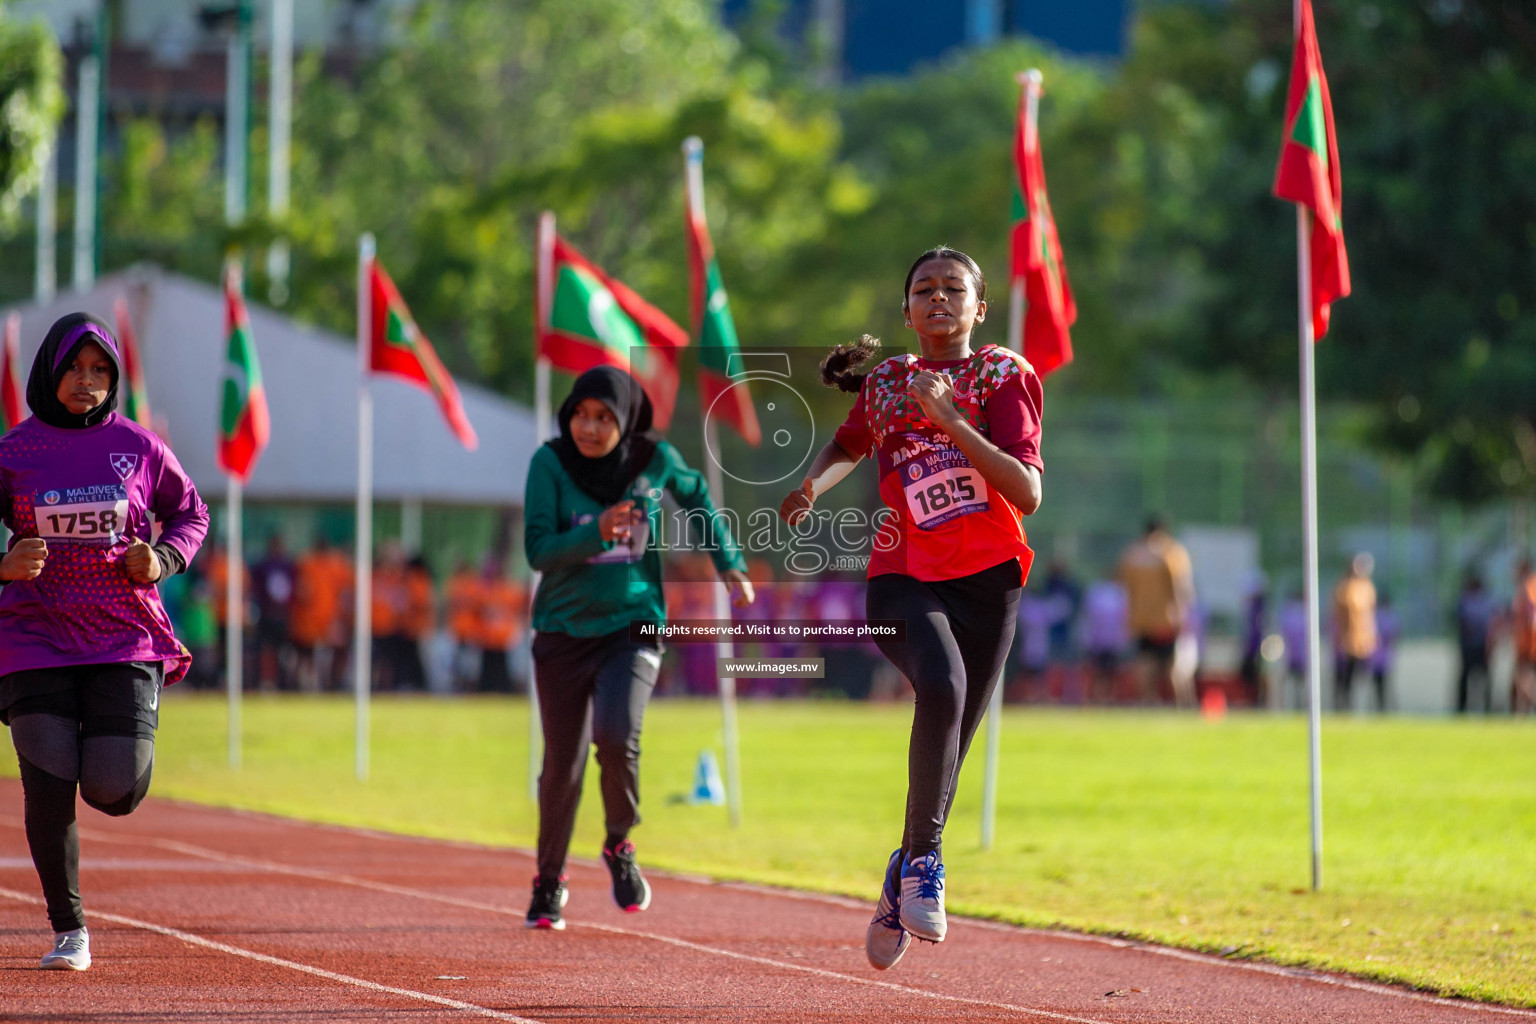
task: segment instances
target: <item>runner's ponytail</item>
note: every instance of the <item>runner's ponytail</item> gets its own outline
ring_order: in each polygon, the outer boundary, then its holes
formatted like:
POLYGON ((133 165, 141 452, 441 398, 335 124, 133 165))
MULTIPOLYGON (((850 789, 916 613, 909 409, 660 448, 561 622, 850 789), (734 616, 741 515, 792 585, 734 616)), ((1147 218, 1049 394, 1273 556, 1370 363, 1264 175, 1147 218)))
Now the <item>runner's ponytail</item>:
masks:
POLYGON ((837 344, 820 364, 821 379, 826 386, 855 394, 859 392, 867 373, 854 373, 856 368, 865 364, 880 347, 879 339, 865 333, 857 342, 837 344))

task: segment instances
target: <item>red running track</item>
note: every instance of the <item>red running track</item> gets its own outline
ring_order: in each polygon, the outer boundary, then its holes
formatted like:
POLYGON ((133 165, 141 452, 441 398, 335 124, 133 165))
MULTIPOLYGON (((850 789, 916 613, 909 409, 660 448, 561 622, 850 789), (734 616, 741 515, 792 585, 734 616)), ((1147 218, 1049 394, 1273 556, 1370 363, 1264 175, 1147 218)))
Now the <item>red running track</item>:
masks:
POLYGON ((0 1022, 305 1022, 501 1020, 531 1022, 994 1022, 1069 1021, 1097 1024, 1160 1022, 1536 1022, 1536 1012, 1433 998, 1347 978, 1239 962, 1135 943, 953 919, 945 944, 915 946, 893 971, 877 973, 865 963, 861 940, 873 904, 653 873, 654 904, 645 914, 625 915, 610 902, 606 871, 594 861, 573 862, 566 932, 528 931, 522 925, 533 864, 528 852, 419 840, 156 800, 121 820, 82 810, 82 882, 96 963, 85 974, 40 971, 35 964, 51 938, 22 833, 19 784, 0 779, 0 1022))

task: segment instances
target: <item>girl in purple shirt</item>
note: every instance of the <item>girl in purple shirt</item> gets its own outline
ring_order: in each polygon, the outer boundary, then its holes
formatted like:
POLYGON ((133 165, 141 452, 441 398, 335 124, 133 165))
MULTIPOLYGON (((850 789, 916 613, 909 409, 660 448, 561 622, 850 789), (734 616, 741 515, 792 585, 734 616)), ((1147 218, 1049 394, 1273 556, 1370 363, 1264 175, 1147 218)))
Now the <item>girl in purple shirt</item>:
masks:
POLYGON ((128 815, 150 787, 160 690, 186 675, 191 656, 175 638, 155 583, 186 568, 208 529, 208 510, 169 448, 151 432, 114 413, 120 372, 119 349, 107 325, 83 313, 63 317, 50 328, 31 369, 26 399, 33 414, 0 438, 0 516, 14 535, 0 565, 0 719, 9 725, 23 784, 25 830, 55 936, 54 948, 41 959, 44 969, 85 970, 90 964, 89 942, 78 888, 79 842, 75 819, 76 788, 89 805, 109 815, 128 815), (151 515, 161 525, 159 540, 151 544, 151 515))

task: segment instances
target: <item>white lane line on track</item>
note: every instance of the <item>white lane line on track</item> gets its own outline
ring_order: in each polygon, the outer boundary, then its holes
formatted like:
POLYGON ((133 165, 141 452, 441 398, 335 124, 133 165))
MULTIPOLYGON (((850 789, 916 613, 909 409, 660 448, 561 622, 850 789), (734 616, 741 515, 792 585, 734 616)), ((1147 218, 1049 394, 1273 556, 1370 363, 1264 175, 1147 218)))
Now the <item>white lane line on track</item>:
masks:
MULTIPOLYGON (((952 1003, 1001 1010, 1044 1019, 1085 1024, 1113 1024, 1106 1021, 1002 1002, 940 993, 886 981, 864 978, 835 971, 755 956, 663 935, 600 924, 568 920, 575 929, 588 929, 648 940, 717 956, 844 982, 952 1003)), ((149 837, 138 839, 90 836, 93 840, 104 839, 111 841, 139 843, 217 862, 439 903, 476 911, 523 918, 525 914, 520 910, 352 876, 265 861, 198 847, 172 840, 149 837)), ((110 920, 115 918, 92 911, 94 915, 110 920)), ((0 889, 0 894, 11 895, 8 890, 0 889)))
MULTIPOLYGON (((545 1023, 466 1002, 419 991, 390 986, 253 951, 208 939, 194 934, 116 914, 93 910, 92 917, 158 934, 192 945, 300 972, 378 993, 404 997, 515 1024, 543 1024, 545 1023)), ((41 906, 41 899, 0 887, 0 897, 41 906)))
MULTIPOLYGON (((1536 1011, 1416 992, 1348 976, 1328 974, 1312 968, 1231 959, 1196 951, 1164 946, 1144 941, 1097 934, 1029 927, 991 920, 950 915, 950 921, 1001 933, 1063 940, 1151 954, 1209 966, 1253 972, 1295 980, 1300 980, 1414 1001, 1536 1020, 1536 1011)), ((868 907, 868 903, 837 895, 798 891, 744 882, 718 882, 721 887, 852 908, 868 907)))
MULTIPOLYGON (((1421 993, 1346 976, 1332 975, 1306 968, 1233 960, 1197 952, 1108 936, 1026 927, 982 919, 952 917, 953 921, 994 931, 1066 940, 1152 954, 1217 967, 1259 973, 1413 1001, 1536 1021, 1536 1011, 1421 993)), ((428 899, 469 909, 521 916, 521 912, 392 885, 247 859, 168 840, 149 838, 138 839, 81 831, 98 841, 154 845, 196 856, 322 880, 335 881, 399 895, 428 899)), ((848 897, 741 882, 718 882, 711 879, 655 872, 658 876, 792 899, 866 910, 871 904, 848 897)), ((300 829, 311 828, 357 834, 378 840, 411 843, 436 843, 440 840, 323 823, 311 823, 253 811, 216 809, 239 816, 256 817, 300 829)), ((529 850, 506 850, 464 842, 440 841, 449 847, 494 852, 513 852, 531 856, 529 850)), ((851 982, 880 986, 896 984, 832 973, 851 982)), ((788 970, 816 971, 804 965, 773 961, 764 961, 788 970)), ((896 986, 902 991, 948 999, 952 998, 923 990, 896 986)), ((21 826, 21 819, 0 814, 0 822, 21 826)), ((684 942, 667 937, 635 932, 660 942, 684 942)), ((717 950, 722 956, 746 956, 726 950, 717 950)), ((1048 1013, 1018 1006, 1020 1012, 1048 1013)), ((618 931, 607 926, 584 925, 618 931)))
MULTIPOLYGON (((1088 933, 1030 927, 983 919, 951 915, 951 920, 991 930, 1126 949, 1210 966, 1306 981, 1400 999, 1536 1020, 1536 1011, 1417 992, 1405 988, 1302 967, 1238 960, 1148 942, 1088 933)), ((235 808, 215 808, 223 813, 281 824, 301 830, 310 829, 348 833, 388 842, 441 844, 451 848, 494 853, 514 853, 532 857, 532 851, 521 847, 496 847, 464 841, 446 840, 322 822, 309 822, 258 811, 235 808)), ((657 871, 654 875, 680 881, 765 894, 779 898, 820 903, 855 909, 870 909, 872 902, 845 896, 797 890, 768 885, 657 871)), ((161 802, 200 811, 209 809, 205 805, 167 799, 161 802)), ((571 861, 601 867, 599 862, 573 857, 571 861)), ((0 814, 0 820, 19 825, 22 821, 0 814)))

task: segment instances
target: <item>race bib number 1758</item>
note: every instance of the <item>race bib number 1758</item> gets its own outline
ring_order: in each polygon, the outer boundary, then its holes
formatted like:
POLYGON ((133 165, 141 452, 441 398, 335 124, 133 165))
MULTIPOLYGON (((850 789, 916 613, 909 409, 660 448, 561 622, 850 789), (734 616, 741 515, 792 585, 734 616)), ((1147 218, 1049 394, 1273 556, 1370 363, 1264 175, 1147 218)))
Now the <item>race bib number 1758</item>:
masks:
POLYGON ((34 510, 39 535, 46 540, 60 540, 104 544, 114 544, 124 530, 128 512, 127 489, 121 483, 42 491, 35 495, 34 510))

